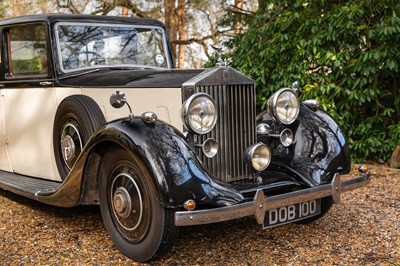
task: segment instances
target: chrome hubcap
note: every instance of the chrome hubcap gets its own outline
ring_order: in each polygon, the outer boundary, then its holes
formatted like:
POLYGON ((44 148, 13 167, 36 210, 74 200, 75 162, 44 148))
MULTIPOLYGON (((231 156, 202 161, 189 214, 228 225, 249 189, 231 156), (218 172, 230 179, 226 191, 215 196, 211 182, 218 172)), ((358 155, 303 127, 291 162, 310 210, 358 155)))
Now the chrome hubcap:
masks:
POLYGON ((114 208, 117 215, 123 217, 123 218, 127 218, 131 212, 132 205, 130 196, 128 192, 125 188, 121 187, 118 187, 114 193, 113 201, 114 203, 114 208))
POLYGON ((67 135, 62 139, 61 144, 62 154, 65 161, 70 162, 74 159, 75 155, 75 145, 71 136, 67 135))
POLYGON ((131 232, 137 229, 140 225, 142 221, 143 209, 143 198, 137 183, 133 177, 126 173, 119 173, 114 179, 111 185, 111 191, 110 197, 111 203, 114 216, 117 222, 123 229, 131 232))
POLYGON ((61 139, 61 151, 64 162, 66 166, 69 170, 71 170, 76 160, 83 148, 82 139, 79 133, 77 126, 71 123, 66 123, 68 124, 65 124, 62 130, 61 139))

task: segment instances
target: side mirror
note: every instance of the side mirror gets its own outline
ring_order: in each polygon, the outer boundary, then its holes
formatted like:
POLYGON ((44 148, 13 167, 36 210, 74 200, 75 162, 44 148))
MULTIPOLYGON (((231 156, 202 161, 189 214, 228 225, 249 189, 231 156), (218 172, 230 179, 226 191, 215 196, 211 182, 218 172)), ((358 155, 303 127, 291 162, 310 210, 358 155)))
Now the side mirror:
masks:
POLYGON ((126 96, 123 92, 119 91, 115 91, 110 97, 110 103, 114 108, 118 109, 122 107, 127 103, 126 96))
POLYGON ((130 119, 133 119, 134 115, 133 116, 132 110, 128 102, 127 101, 126 96, 123 92, 119 91, 115 91, 110 97, 110 103, 114 108, 118 109, 122 107, 126 104, 128 106, 130 114, 129 112, 129 115, 130 119))

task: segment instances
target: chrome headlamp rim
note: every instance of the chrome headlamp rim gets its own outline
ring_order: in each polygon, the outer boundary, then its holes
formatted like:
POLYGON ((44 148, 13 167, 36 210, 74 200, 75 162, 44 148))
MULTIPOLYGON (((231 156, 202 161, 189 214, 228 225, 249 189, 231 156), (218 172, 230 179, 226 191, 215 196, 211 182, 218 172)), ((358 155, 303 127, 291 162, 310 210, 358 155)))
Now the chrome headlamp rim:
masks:
POLYGON ((292 144, 294 139, 294 135, 292 131, 288 128, 286 128, 280 133, 279 138, 281 143, 284 147, 288 147, 292 144))
POLYGON ((246 157, 247 163, 251 168, 254 171, 261 172, 265 170, 269 165, 271 161, 272 156, 271 149, 266 145, 260 142, 255 144, 254 144, 247 149, 246 153, 246 157), (263 156, 268 156, 268 158, 264 157, 265 158, 260 158, 263 156), (254 165, 260 166, 259 168, 254 165), (265 150, 263 151, 259 152, 261 151, 259 150, 265 150), (260 159, 265 161, 260 161, 260 159), (262 166, 261 164, 260 162, 262 162, 262 166))
POLYGON ((203 153, 206 157, 210 159, 216 156, 219 150, 218 143, 214 138, 207 138, 202 145, 202 149, 203 153))
POLYGON ((277 122, 287 125, 292 124, 297 118, 299 114, 300 108, 300 102, 297 94, 293 89, 289 88, 280 88, 268 101, 268 110, 270 114, 277 122), (297 105, 297 107, 295 111, 295 114, 291 120, 287 120, 287 121, 280 118, 277 111, 277 103, 279 98, 284 92, 288 92, 292 94, 295 98, 297 105))
POLYGON ((215 126, 217 122, 218 117, 217 116, 217 111, 216 113, 217 108, 214 100, 209 94, 203 93, 196 93, 192 95, 184 102, 181 112, 182 119, 186 128, 192 133, 202 135, 209 133, 215 126), (214 120, 207 130, 198 130, 193 127, 191 123, 190 118, 188 114, 189 113, 189 109, 194 100, 199 97, 206 97, 212 104, 215 111, 214 116, 215 116, 214 120))

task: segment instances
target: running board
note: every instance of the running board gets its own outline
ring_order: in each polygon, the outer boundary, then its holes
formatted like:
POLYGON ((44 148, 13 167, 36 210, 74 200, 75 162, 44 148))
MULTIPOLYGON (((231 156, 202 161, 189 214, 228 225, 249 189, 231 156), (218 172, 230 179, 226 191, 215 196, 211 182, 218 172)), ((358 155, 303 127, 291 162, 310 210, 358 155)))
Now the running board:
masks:
POLYGON ((0 188, 7 190, 22 196, 36 200, 38 200, 38 194, 51 194, 55 192, 62 184, 59 182, 52 181, 41 179, 31 177, 17 174, 3 171, 0 171, 0 188))

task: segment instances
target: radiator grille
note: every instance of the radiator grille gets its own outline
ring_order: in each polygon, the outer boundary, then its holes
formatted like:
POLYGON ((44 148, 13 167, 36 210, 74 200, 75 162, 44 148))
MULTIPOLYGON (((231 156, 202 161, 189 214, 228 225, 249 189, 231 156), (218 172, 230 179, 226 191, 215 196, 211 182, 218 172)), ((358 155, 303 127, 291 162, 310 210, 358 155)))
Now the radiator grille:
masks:
POLYGON ((217 106, 218 114, 218 120, 216 126, 210 133, 198 137, 198 143, 202 143, 209 138, 213 138, 217 140, 219 144, 219 153, 213 158, 208 158, 202 153, 201 149, 197 149, 198 155, 210 173, 220 180, 228 182, 249 178, 250 174, 245 163, 245 149, 256 142, 256 135, 255 131, 256 127, 255 123, 256 117, 255 88, 254 84, 242 84, 232 85, 228 85, 194 86, 194 92, 203 92, 209 94, 214 99, 217 106))

